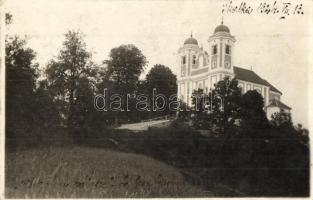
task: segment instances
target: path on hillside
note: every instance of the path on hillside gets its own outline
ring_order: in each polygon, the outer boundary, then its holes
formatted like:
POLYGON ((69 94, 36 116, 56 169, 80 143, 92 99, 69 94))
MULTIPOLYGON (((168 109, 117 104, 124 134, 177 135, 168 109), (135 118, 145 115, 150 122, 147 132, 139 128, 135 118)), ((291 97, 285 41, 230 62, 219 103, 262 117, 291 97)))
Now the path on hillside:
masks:
POLYGON ((171 120, 167 119, 163 119, 161 120, 154 120, 143 122, 128 124, 124 124, 116 128, 117 129, 125 129, 135 131, 143 131, 148 130, 149 127, 162 127, 166 126, 170 124, 171 120))

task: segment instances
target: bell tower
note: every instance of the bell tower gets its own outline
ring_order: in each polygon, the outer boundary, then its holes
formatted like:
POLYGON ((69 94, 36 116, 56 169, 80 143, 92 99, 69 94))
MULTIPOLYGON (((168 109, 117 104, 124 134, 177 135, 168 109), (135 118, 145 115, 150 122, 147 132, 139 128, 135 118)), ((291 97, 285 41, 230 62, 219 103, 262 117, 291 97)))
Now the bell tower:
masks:
POLYGON ((221 24, 215 28, 213 35, 210 36, 208 40, 209 45, 210 49, 210 69, 212 73, 216 72, 217 73, 219 78, 217 79, 221 80, 225 75, 233 75, 233 67, 234 63, 233 59, 234 45, 236 41, 234 36, 231 35, 230 32, 229 28, 223 24, 223 19, 221 23, 221 24))
POLYGON ((188 38, 184 41, 184 45, 178 50, 178 59, 179 73, 177 79, 178 77, 178 98, 182 100, 188 104, 191 104, 191 96, 193 91, 192 86, 192 80, 190 80, 192 70, 198 66, 198 55, 201 50, 198 45, 198 41, 194 38, 192 34, 191 34, 189 38, 188 38))
POLYGON ((179 77, 184 78, 190 76, 190 72, 192 67, 193 67, 197 64, 196 59, 197 55, 200 50, 197 40, 194 38, 193 37, 192 33, 189 38, 186 39, 183 46, 179 49, 178 53, 179 57, 178 60, 179 58, 180 73, 179 77))

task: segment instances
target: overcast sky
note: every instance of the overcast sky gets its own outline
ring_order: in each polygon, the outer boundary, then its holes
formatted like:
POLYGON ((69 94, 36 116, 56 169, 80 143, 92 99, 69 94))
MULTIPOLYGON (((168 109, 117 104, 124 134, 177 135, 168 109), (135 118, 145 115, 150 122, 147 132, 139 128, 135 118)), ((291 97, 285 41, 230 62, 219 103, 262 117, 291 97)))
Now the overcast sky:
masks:
MULTIPOLYGON (((84 33, 88 49, 94 52, 93 57, 95 61, 99 63, 108 58, 109 50, 122 44, 135 44, 147 58, 149 62, 146 72, 154 65, 158 63, 169 66, 176 75, 178 71, 176 62, 177 50, 189 36, 191 31, 200 44, 207 49, 207 40, 213 32, 215 27, 220 24, 222 6, 226 1, 206 1, 202 0, 194 1, 126 1, 72 0, 55 1, 37 0, 8 0, 5 7, 13 16, 13 23, 10 27, 9 32, 29 36, 29 46, 37 52, 37 59, 41 67, 45 67, 46 63, 57 54, 64 39, 64 34, 70 29, 80 30, 84 33)), ((311 0, 303 0, 304 15, 297 16, 291 15, 284 19, 280 19, 280 15, 262 15, 255 12, 250 15, 238 14, 224 14, 224 24, 230 28, 231 33, 237 40, 234 51, 234 61, 236 66, 254 70, 258 74, 283 92, 282 101, 292 107, 293 121, 308 126, 308 77, 312 70, 312 62, 309 54, 312 50, 312 28, 313 20, 311 0)), ((253 7, 257 7, 258 0, 249 1, 253 7)), ((240 3, 234 0, 235 5, 240 3)))

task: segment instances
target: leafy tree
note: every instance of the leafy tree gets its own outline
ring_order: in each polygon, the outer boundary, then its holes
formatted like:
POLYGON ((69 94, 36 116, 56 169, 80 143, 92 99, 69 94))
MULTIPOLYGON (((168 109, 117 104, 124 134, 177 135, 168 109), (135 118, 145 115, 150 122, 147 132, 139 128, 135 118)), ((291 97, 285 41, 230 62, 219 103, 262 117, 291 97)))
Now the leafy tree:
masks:
POLYGON ((278 127, 281 126, 286 126, 291 127, 293 126, 292 123, 291 115, 290 114, 283 111, 279 112, 276 112, 272 114, 270 123, 274 126, 278 127))
POLYGON ((50 92, 48 86, 48 84, 46 80, 40 80, 42 81, 37 81, 37 88, 33 96, 33 102, 35 107, 31 113, 32 115, 35 119, 35 123, 33 129, 34 130, 38 129, 36 130, 40 133, 39 137, 42 138, 46 137, 47 138, 51 138, 55 133, 55 137, 59 137, 57 135, 62 133, 58 133, 59 128, 61 128, 61 123, 62 123, 59 111, 58 109, 58 105, 53 101, 53 97, 50 92))
MULTIPOLYGON (((309 153, 306 143, 307 137, 301 137, 293 127, 291 121, 285 119, 291 119, 287 116, 279 114, 275 115, 275 122, 270 126, 263 110, 264 104, 262 96, 256 91, 249 91, 241 96, 240 107, 240 126, 230 131, 231 134, 227 134, 224 138, 222 147, 219 156, 219 160, 223 167, 232 168, 243 168, 243 167, 259 169, 269 169, 266 171, 257 170, 249 175, 252 183, 257 178, 261 185, 252 186, 257 188, 266 183, 267 184, 268 179, 272 179, 281 185, 282 190, 289 191, 294 194, 298 192, 307 190, 307 188, 294 187, 296 182, 307 181, 306 176, 308 175, 309 163, 308 157, 309 153), (300 170, 288 170, 290 169, 302 169, 300 170), (285 178, 290 176, 294 178, 285 178), (278 174, 278 169, 281 169, 278 174)), ((239 172, 237 177, 243 177, 248 175, 239 172)))
POLYGON ((112 81, 113 85, 111 85, 111 93, 119 94, 123 96, 122 97, 121 108, 125 110, 126 106, 131 111, 126 111, 124 112, 120 111, 116 111, 110 112, 115 119, 115 124, 119 123, 119 120, 127 121, 137 118, 137 112, 135 112, 135 99, 131 98, 128 99, 128 103, 126 102, 127 96, 125 95, 131 95, 136 93, 138 88, 139 82, 139 77, 147 63, 146 57, 142 53, 136 46, 130 44, 128 45, 122 45, 118 47, 114 48, 110 51, 109 59, 103 62, 107 67, 106 75, 108 79, 103 82, 112 81))
POLYGON ((6 113, 7 131, 10 132, 9 137, 12 136, 12 137, 19 132, 27 131, 31 129, 31 125, 35 119, 31 115, 35 106, 33 97, 35 93, 36 85, 36 79, 38 76, 37 72, 38 64, 34 61, 36 54, 32 49, 26 46, 27 43, 25 39, 21 39, 17 36, 12 37, 7 37, 5 43, 5 48, 6 56, 5 54, 6 74, 6 113))
POLYGON ((239 118, 238 128, 230 130, 226 137, 222 148, 222 152, 228 154, 237 159, 225 161, 222 161, 231 165, 238 165, 242 162, 242 165, 248 165, 253 159, 253 152, 257 152, 260 145, 260 139, 266 138, 266 134, 264 133, 268 127, 268 122, 264 110, 263 111, 264 103, 263 98, 257 91, 253 90, 247 92, 241 96, 240 101, 238 113, 239 118))
POLYGON ((307 145, 308 145, 309 139, 309 130, 305 128, 303 128, 302 124, 297 124, 297 126, 295 128, 296 131, 298 136, 303 143, 307 145))
POLYGON ((109 59, 104 61, 107 66, 108 73, 113 81, 117 85, 117 89, 127 92, 132 91, 136 89, 139 78, 140 75, 147 63, 147 61, 145 57, 139 49, 136 46, 128 44, 130 45, 122 45, 116 48, 113 48, 110 52, 109 59))
POLYGON ((209 113, 208 105, 209 106, 208 102, 211 102, 210 95, 203 92, 203 89, 197 89, 199 90, 195 90, 192 94, 193 99, 192 97, 193 110, 192 112, 193 124, 196 128, 203 129, 207 129, 212 128, 212 119, 210 114, 209 113))
MULTIPOLYGON (((38 81, 39 74, 38 63, 35 61, 36 57, 36 53, 31 48, 27 47, 27 40, 18 36, 14 36, 6 35, 5 40, 5 47, 6 53, 5 57, 6 71, 6 135, 8 144, 21 145, 29 142, 38 144, 43 139, 48 138, 50 139, 53 133, 52 129, 56 128, 60 123, 59 113, 58 113, 50 95, 47 90, 45 81, 38 81)), ((10 13, 6 13, 6 24, 11 25, 13 17, 10 13)))
POLYGON ((240 108, 241 92, 238 86, 238 82, 234 79, 230 79, 229 77, 225 77, 224 79, 215 84, 215 88, 207 93, 204 93, 202 89, 193 92, 193 106, 195 111, 194 116, 195 125, 201 121, 202 126, 210 129, 213 126, 217 128, 222 132, 227 132, 228 129, 232 128, 235 124, 240 118, 240 108))
POLYGON ((175 96, 177 93, 177 80, 176 75, 174 75, 170 69, 170 68, 160 64, 156 64, 149 72, 146 76, 146 83, 148 91, 152 91, 153 88, 156 88, 158 93, 160 93, 166 96, 167 97, 169 97, 174 94, 175 96))
POLYGON ((49 85, 49 89, 54 97, 55 101, 59 101, 59 104, 65 106, 60 110, 67 120, 67 124, 71 132, 82 125, 82 121, 88 116, 92 109, 93 103, 93 94, 95 89, 95 85, 97 81, 97 69, 91 59, 91 53, 87 51, 85 42, 84 42, 82 33, 77 31, 68 31, 65 35, 65 41, 63 42, 63 46, 57 57, 49 62, 46 70, 47 78, 49 85))
POLYGON ((34 92, 36 85, 36 79, 38 76, 37 70, 38 68, 38 63, 33 62, 37 54, 30 48, 26 47, 26 43, 27 43, 25 39, 21 39, 17 36, 13 37, 7 38, 6 43, 6 55, 5 59, 7 70, 8 94, 25 93, 23 94, 28 95, 34 92))
MULTIPOLYGON (((160 94, 164 95, 165 99, 165 103, 166 107, 164 111, 162 111, 157 115, 162 115, 172 113, 169 108, 169 100, 172 95, 176 95, 177 93, 177 80, 176 75, 174 75, 170 69, 170 68, 160 64, 156 64, 148 73, 146 76, 146 79, 144 83, 146 94, 147 94, 151 97, 150 100, 150 105, 152 108, 152 99, 153 89, 155 89, 156 94, 160 94)), ((156 102, 154 103, 158 103, 160 102, 156 102)))
POLYGON ((236 121, 238 121, 239 117, 240 103, 241 96, 241 92, 238 86, 238 81, 235 79, 230 79, 229 77, 225 77, 224 80, 220 81, 216 84, 215 83, 215 88, 211 92, 211 98, 208 102, 212 102, 210 110, 211 111, 212 119, 214 124, 219 127, 225 132, 234 125, 236 121))
POLYGON ((241 111, 240 109, 241 119, 242 123, 251 127, 255 129, 261 128, 265 128, 268 124, 268 119, 267 121, 266 115, 263 109, 264 107, 264 100, 261 94, 259 94, 256 90, 252 90, 247 92, 242 96, 241 101, 241 111))

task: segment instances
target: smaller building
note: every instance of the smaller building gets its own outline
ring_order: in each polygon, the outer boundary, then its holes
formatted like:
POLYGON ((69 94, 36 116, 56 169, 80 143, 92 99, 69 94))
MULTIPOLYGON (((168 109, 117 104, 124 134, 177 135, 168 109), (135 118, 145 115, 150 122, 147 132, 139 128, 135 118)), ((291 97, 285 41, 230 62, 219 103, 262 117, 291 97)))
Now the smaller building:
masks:
POLYGON ((270 119, 271 119, 272 114, 277 113, 287 113, 285 114, 290 115, 291 108, 280 101, 276 99, 272 99, 269 104, 269 105, 266 106, 266 110, 267 118, 270 119))

